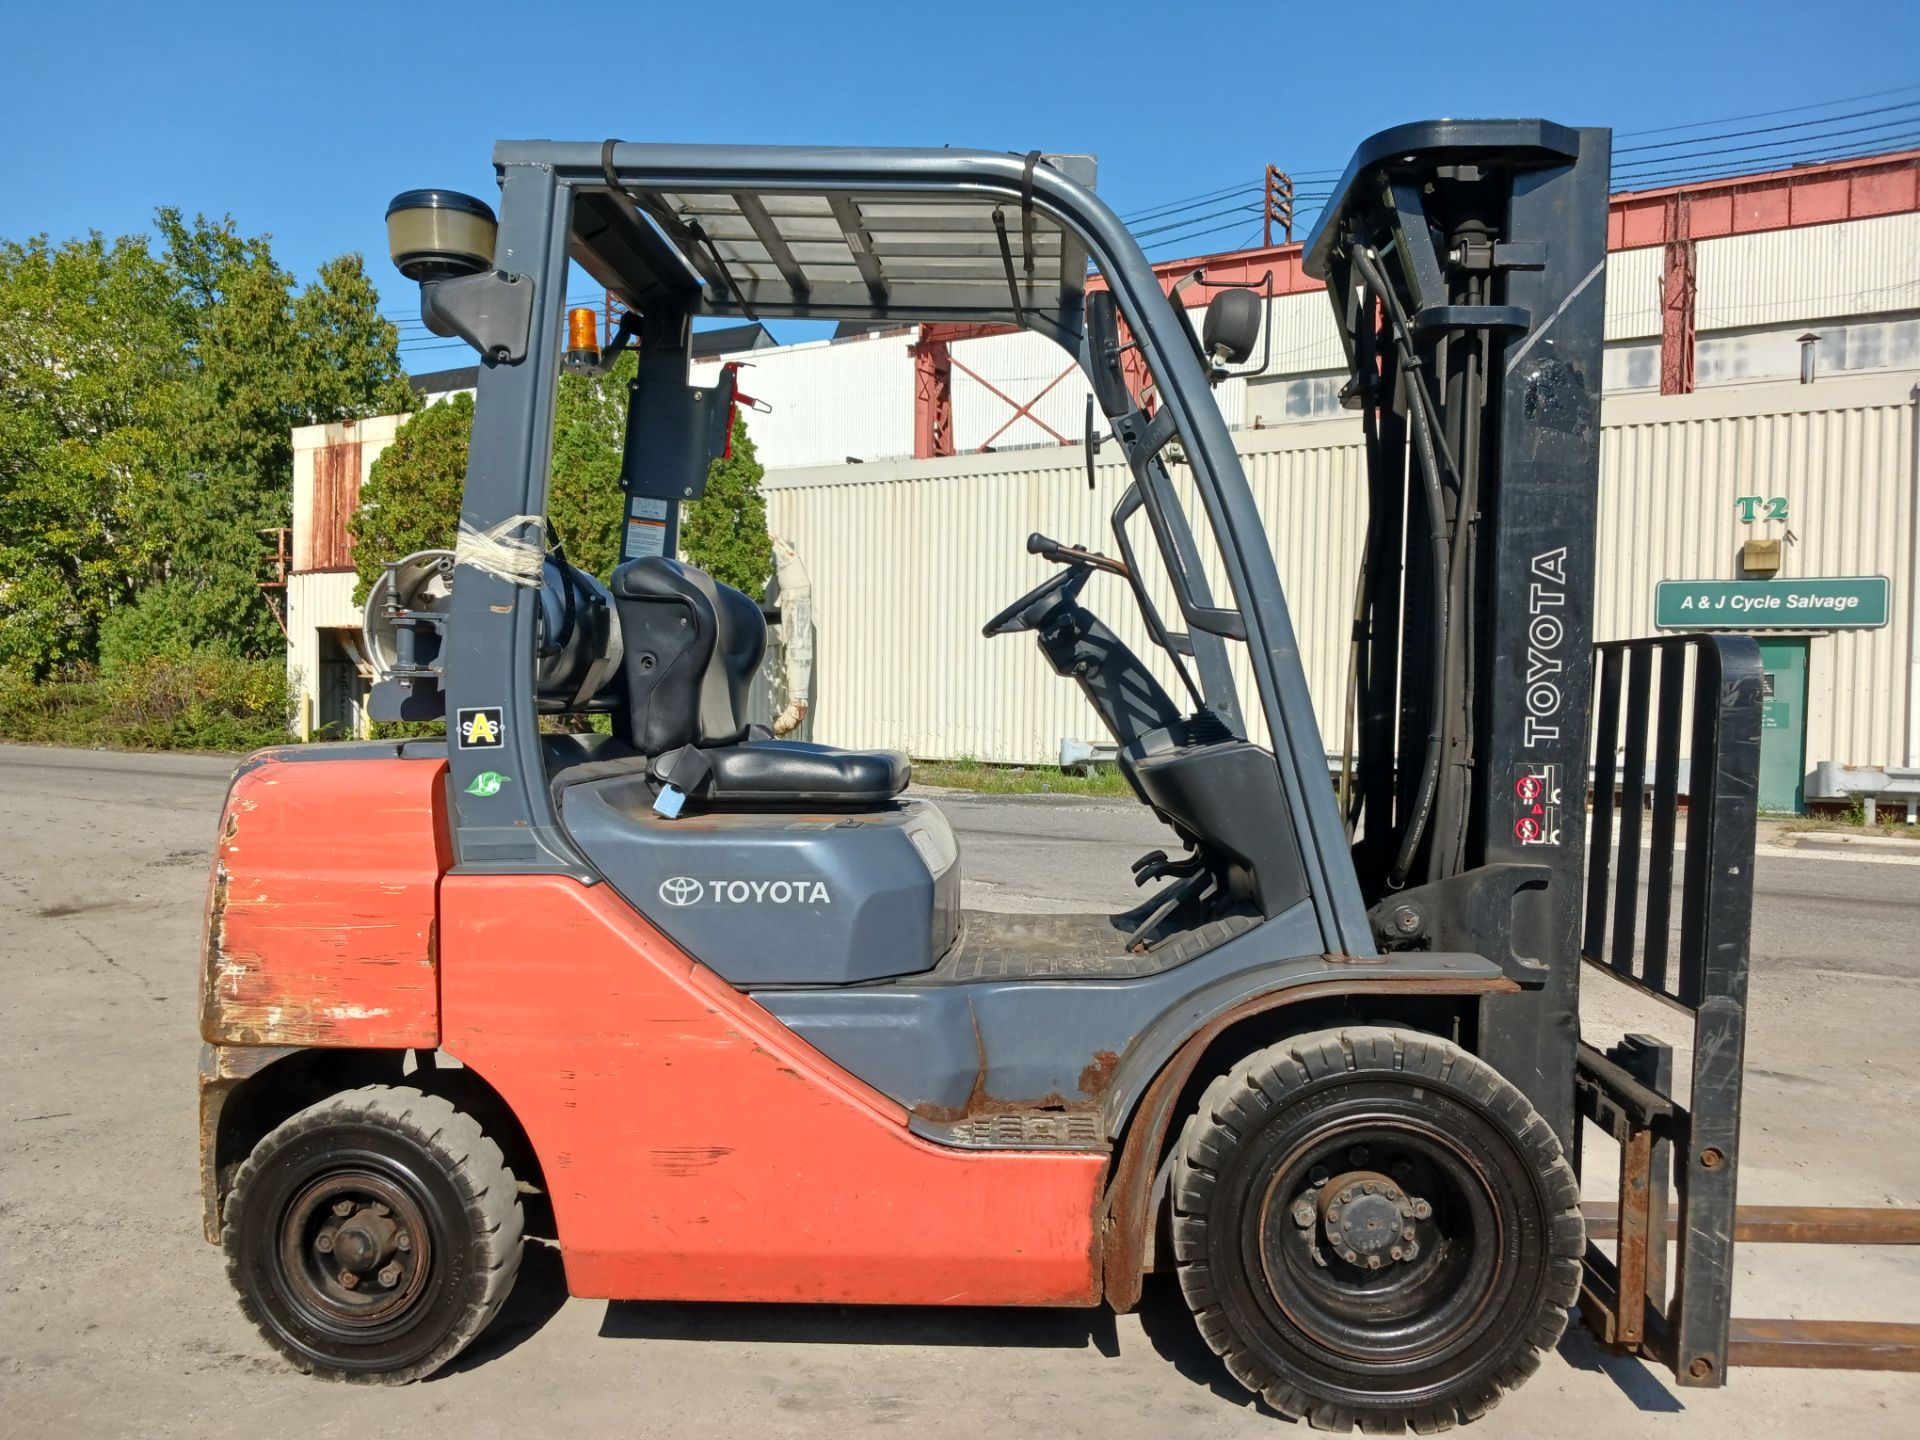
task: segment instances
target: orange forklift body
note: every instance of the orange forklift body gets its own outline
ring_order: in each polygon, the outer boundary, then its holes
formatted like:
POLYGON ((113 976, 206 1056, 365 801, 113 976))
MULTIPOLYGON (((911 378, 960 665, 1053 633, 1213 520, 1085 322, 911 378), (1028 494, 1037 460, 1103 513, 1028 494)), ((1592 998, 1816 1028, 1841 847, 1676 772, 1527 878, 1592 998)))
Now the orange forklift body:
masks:
POLYGON ((215 1047, 438 1048, 473 1070, 503 1097, 523 1126, 546 1175, 570 1292, 603 1298, 981 1305, 1092 1305, 1100 1299, 1099 1219, 1106 1158, 1086 1153, 954 1150, 913 1135, 904 1109, 829 1060, 662 935, 606 887, 553 876, 446 875, 445 763, 421 759, 301 761, 267 754, 238 776, 222 818, 205 953, 203 1037, 215 1047), (315 837, 351 834, 357 842, 317 850, 315 837))

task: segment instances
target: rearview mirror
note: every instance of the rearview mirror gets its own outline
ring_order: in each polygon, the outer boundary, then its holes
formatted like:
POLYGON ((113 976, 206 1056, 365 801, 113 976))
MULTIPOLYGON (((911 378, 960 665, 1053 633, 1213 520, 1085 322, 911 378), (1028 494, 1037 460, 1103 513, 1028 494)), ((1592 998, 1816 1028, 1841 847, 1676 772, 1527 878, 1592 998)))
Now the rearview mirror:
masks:
POLYGON ((1085 369, 1102 411, 1109 416, 1123 415, 1133 407, 1120 357, 1118 310, 1112 291, 1099 290, 1085 296, 1084 344, 1086 348, 1085 369))
POLYGON ((1084 446, 1087 481, 1090 492, 1096 490, 1096 463, 1099 450, 1104 438, 1096 431, 1095 398, 1089 393, 1086 401, 1084 427, 1084 446))
POLYGON ((1202 342, 1208 358, 1217 365, 1241 364, 1249 359, 1260 334, 1262 315, 1261 297, 1254 291, 1242 287, 1219 290, 1208 305, 1203 326, 1202 342))

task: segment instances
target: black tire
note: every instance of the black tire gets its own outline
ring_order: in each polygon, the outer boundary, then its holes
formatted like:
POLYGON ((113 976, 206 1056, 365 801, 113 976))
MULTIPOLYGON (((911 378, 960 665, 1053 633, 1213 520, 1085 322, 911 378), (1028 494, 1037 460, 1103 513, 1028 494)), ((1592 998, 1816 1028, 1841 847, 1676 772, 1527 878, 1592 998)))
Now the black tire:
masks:
POLYGON ((516 1183, 497 1146, 472 1119, 444 1100, 407 1087, 372 1086, 332 1096, 290 1118, 266 1136, 239 1169, 224 1206, 223 1248, 242 1309, 270 1344, 300 1370, 325 1379, 400 1384, 426 1377, 449 1361, 484 1329, 508 1297, 520 1264, 523 1217, 516 1183))
POLYGON ((1179 1139, 1172 1178, 1173 1234, 1181 1287, 1202 1335, 1233 1376, 1282 1414, 1327 1429, 1427 1433, 1477 1418, 1538 1368, 1542 1352, 1558 1343, 1577 1295, 1585 1240, 1577 1182, 1551 1129, 1516 1089, 1483 1061, 1438 1038, 1406 1030, 1351 1028, 1312 1034, 1259 1051, 1210 1084, 1179 1139))

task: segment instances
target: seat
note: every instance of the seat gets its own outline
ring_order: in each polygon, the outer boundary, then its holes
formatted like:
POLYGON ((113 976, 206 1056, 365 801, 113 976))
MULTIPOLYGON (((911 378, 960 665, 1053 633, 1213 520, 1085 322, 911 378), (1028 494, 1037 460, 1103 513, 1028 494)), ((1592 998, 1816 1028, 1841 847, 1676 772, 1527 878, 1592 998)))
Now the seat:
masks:
POLYGON ((766 623, 758 605, 743 592, 715 581, 700 568, 657 555, 626 561, 614 570, 611 586, 620 620, 624 653, 615 713, 615 731, 647 759, 650 778, 708 803, 777 806, 784 804, 843 805, 882 803, 903 790, 911 777, 905 756, 895 751, 862 752, 756 735, 748 719, 751 682, 766 651, 766 623))

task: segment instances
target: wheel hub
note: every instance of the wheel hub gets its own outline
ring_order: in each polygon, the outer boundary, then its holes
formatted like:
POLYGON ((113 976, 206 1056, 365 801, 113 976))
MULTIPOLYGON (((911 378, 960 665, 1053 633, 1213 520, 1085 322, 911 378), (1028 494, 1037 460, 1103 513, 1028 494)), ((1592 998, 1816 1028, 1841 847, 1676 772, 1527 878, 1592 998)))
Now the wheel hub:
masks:
POLYGON ((1414 1221, 1418 1210, 1431 1207, 1404 1192, 1390 1177, 1371 1170, 1352 1172, 1330 1181, 1320 1189, 1319 1217, 1324 1236, 1334 1251, 1349 1263, 1380 1270, 1385 1264, 1416 1258, 1419 1252, 1414 1221))
POLYGON ((332 1253, 335 1263, 343 1269, 362 1275, 384 1262, 394 1251, 396 1238, 401 1233, 383 1204, 358 1207, 339 1227, 331 1231, 331 1245, 320 1253, 332 1253))
POLYGON ((297 1196, 282 1219, 282 1254, 293 1294, 317 1316, 330 1323, 362 1326, 383 1323, 411 1305, 423 1293, 431 1258, 423 1217, 410 1196, 388 1178, 364 1172, 342 1172, 323 1177, 297 1196))

